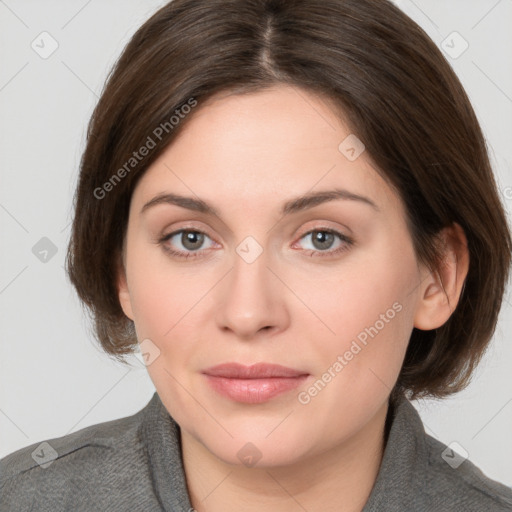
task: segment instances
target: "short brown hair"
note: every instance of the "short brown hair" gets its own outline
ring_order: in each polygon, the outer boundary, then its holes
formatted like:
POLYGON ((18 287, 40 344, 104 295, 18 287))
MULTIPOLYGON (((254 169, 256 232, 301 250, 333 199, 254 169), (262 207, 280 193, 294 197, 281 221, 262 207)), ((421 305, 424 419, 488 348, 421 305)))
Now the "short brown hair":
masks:
POLYGON ((441 229, 457 221, 466 234, 470 259, 469 270, 458 305, 445 325, 430 331, 414 329, 394 393, 408 391, 411 397, 448 395, 464 388, 494 333, 509 272, 512 243, 504 209, 499 196, 481 129, 463 86, 438 48, 419 26, 388 0, 175 0, 158 10, 134 35, 111 72, 90 122, 74 202, 75 214, 66 262, 69 278, 94 319, 95 335, 105 351, 120 361, 137 346, 133 322, 125 316, 119 302, 116 285, 132 193, 139 178, 194 115, 179 116, 179 122, 170 127, 169 119, 193 100, 200 104, 219 92, 250 93, 280 84, 292 85, 329 99, 351 129, 364 143, 377 171, 392 185, 405 205, 409 229, 418 260, 435 270, 441 259, 436 237, 441 229), (160 125, 158 146, 129 170, 125 164, 160 125))

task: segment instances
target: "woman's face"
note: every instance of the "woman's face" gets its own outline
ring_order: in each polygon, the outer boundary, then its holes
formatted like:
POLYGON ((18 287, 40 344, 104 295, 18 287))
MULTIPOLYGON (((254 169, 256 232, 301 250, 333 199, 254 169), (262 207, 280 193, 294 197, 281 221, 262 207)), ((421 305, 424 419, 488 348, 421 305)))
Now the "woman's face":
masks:
POLYGON ((286 465, 350 442, 386 408, 387 398, 397 379, 413 326, 422 289, 422 276, 413 249, 401 201, 371 166, 362 145, 317 96, 284 85, 261 92, 220 98, 196 107, 188 125, 171 146, 152 164, 133 191, 125 248, 126 281, 120 278, 119 295, 125 313, 134 321, 142 352, 146 352, 148 372, 164 405, 186 435, 223 461, 236 464, 258 459, 259 466, 286 465), (208 369, 225 363, 280 365, 294 370, 285 378, 281 372, 242 375, 207 376, 208 369), (164 194, 187 197, 179 205, 171 202, 146 203, 164 194), (197 205, 206 205, 216 213, 201 210, 197 205))

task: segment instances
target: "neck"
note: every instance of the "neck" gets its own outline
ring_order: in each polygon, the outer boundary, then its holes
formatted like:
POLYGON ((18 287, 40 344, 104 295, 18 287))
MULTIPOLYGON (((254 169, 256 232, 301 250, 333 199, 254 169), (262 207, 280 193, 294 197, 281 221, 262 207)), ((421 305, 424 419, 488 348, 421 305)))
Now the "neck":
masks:
POLYGON ((181 431, 181 444, 187 485, 192 506, 196 512, 227 512, 243 510, 249 512, 268 509, 277 512, 288 512, 292 510, 321 510, 325 512, 361 512, 369 496, 378 474, 386 442, 386 420, 388 405, 387 400, 368 423, 355 435, 325 452, 302 457, 292 464, 260 468, 226 463, 213 454, 198 440, 185 431, 181 431))

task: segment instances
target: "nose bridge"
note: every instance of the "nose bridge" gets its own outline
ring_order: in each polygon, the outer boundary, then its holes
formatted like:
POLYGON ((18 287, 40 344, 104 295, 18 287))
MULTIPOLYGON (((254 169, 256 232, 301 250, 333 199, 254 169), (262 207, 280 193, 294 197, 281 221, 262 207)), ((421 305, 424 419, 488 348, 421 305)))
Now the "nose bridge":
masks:
POLYGON ((218 319, 220 328, 229 328, 241 337, 248 337, 265 327, 273 327, 278 324, 282 306, 278 287, 279 283, 267 266, 272 266, 269 250, 264 248, 253 236, 248 236, 236 246, 232 268, 221 290, 222 296, 219 303, 220 313, 218 319))
POLYGON ((270 270, 266 267, 272 263, 269 260, 269 251, 265 248, 252 236, 247 236, 235 249, 232 273, 229 285, 228 295, 236 300, 234 305, 240 310, 246 309, 246 315, 250 316, 255 314, 250 310, 255 307, 259 307, 263 306, 270 296, 268 288, 272 286, 269 279, 270 270))

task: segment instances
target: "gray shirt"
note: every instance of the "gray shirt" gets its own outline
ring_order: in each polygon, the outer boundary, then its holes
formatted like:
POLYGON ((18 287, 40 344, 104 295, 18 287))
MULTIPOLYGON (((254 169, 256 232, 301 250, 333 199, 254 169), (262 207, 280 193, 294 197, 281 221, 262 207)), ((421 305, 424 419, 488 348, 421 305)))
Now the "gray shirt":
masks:
MULTIPOLYGON (((181 455, 179 427, 169 414, 156 393, 142 410, 131 416, 90 426, 71 434, 25 447, 0 460, 0 512, 32 511, 45 512, 74 511, 145 511, 192 512, 187 489, 181 455)), ((390 412, 390 427, 382 462, 374 487, 362 512, 437 512, 441 511, 466 512, 497 512, 512 511, 512 489, 488 478, 468 460, 461 463, 461 458, 440 442, 426 434, 420 417, 413 405, 404 397, 390 412)))

